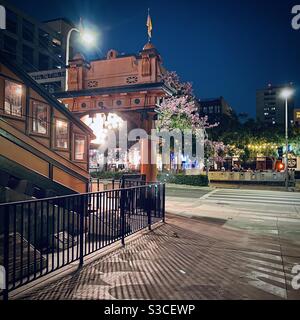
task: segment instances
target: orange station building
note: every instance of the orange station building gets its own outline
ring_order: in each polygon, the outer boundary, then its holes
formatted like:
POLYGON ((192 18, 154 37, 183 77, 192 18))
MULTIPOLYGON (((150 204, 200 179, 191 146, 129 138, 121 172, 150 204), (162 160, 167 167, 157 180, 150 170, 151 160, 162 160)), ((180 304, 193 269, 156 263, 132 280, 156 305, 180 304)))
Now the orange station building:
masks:
MULTIPOLYGON (((56 96, 61 102, 67 106, 70 111, 80 119, 84 121, 88 118, 92 119, 98 115, 106 117, 112 114, 117 116, 128 123, 128 128, 137 128, 144 129, 148 135, 155 126, 156 115, 155 109, 160 100, 165 97, 173 94, 172 89, 165 85, 162 79, 165 70, 162 64, 161 56, 153 44, 148 42, 138 54, 124 55, 119 55, 117 51, 111 50, 108 52, 106 58, 92 61, 87 61, 81 54, 77 54, 70 62, 68 70, 68 91, 56 94, 56 96)), ((151 164, 151 143, 143 138, 140 142, 140 169, 141 173, 146 175, 148 181, 156 181, 157 168, 155 164, 151 164), (144 156, 148 156, 148 161, 144 161, 144 156)))
POLYGON ((89 157, 88 146, 95 137, 91 129, 82 122, 40 86, 20 67, 12 63, 4 56, 0 54, 0 202, 7 202, 28 199, 33 197, 42 198, 73 193, 83 193, 88 191, 90 178, 89 171, 89 157))

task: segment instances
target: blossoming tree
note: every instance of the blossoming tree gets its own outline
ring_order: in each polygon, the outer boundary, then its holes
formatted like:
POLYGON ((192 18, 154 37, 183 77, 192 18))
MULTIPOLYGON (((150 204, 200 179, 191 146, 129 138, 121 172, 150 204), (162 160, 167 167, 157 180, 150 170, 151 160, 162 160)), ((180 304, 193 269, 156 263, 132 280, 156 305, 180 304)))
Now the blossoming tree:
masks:
POLYGON ((192 130, 193 134, 196 135, 200 132, 204 132, 206 156, 215 159, 220 158, 221 150, 224 146, 222 143, 214 142, 208 140, 207 129, 213 128, 219 125, 217 123, 209 125, 207 117, 201 117, 199 114, 199 104, 193 93, 192 84, 188 82, 184 83, 181 82, 176 72, 166 72, 163 78, 164 83, 174 90, 174 95, 164 99, 157 109, 158 116, 157 127, 160 130, 170 130, 178 129, 182 131, 187 130, 192 130))

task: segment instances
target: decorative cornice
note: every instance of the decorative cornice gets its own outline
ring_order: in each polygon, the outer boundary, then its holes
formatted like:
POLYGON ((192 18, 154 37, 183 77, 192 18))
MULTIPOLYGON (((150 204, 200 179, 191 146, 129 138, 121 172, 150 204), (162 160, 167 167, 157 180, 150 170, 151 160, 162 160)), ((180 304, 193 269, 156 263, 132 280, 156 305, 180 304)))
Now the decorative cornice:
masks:
POLYGON ((157 82, 155 83, 139 84, 127 86, 121 86, 102 88, 97 88, 80 90, 74 91, 62 92, 58 92, 53 95, 58 99, 65 98, 71 98, 84 96, 103 95, 107 95, 124 93, 139 92, 144 91, 159 90, 163 91, 169 95, 173 95, 174 93, 171 88, 167 86, 162 82, 157 82))

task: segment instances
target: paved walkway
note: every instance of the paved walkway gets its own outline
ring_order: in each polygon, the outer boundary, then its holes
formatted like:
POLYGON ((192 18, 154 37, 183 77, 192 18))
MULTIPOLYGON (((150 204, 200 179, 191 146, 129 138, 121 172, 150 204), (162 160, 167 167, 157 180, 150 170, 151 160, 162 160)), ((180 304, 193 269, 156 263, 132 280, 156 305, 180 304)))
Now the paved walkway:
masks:
POLYGON ((132 241, 124 248, 120 248, 104 257, 98 259, 79 270, 38 289, 34 289, 21 297, 23 299, 74 299, 205 299, 300 299, 300 292, 292 289, 290 283, 292 278, 291 270, 295 262, 300 264, 300 247, 298 242, 271 233, 267 234, 256 233, 242 228, 232 226, 226 227, 226 219, 218 219, 198 217, 183 217, 172 215, 168 215, 167 223, 146 234, 132 241))

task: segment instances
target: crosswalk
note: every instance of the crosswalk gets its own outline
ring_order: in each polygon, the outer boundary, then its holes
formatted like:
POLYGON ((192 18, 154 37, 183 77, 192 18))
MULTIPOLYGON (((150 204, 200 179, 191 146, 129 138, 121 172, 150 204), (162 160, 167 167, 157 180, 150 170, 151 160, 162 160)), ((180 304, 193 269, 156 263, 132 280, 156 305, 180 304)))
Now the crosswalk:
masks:
POLYGON ((292 192, 269 191, 261 190, 251 190, 229 189, 217 189, 205 195, 202 200, 206 202, 223 203, 233 204, 238 203, 261 204, 278 205, 282 205, 299 206, 300 210, 300 193, 292 192))

